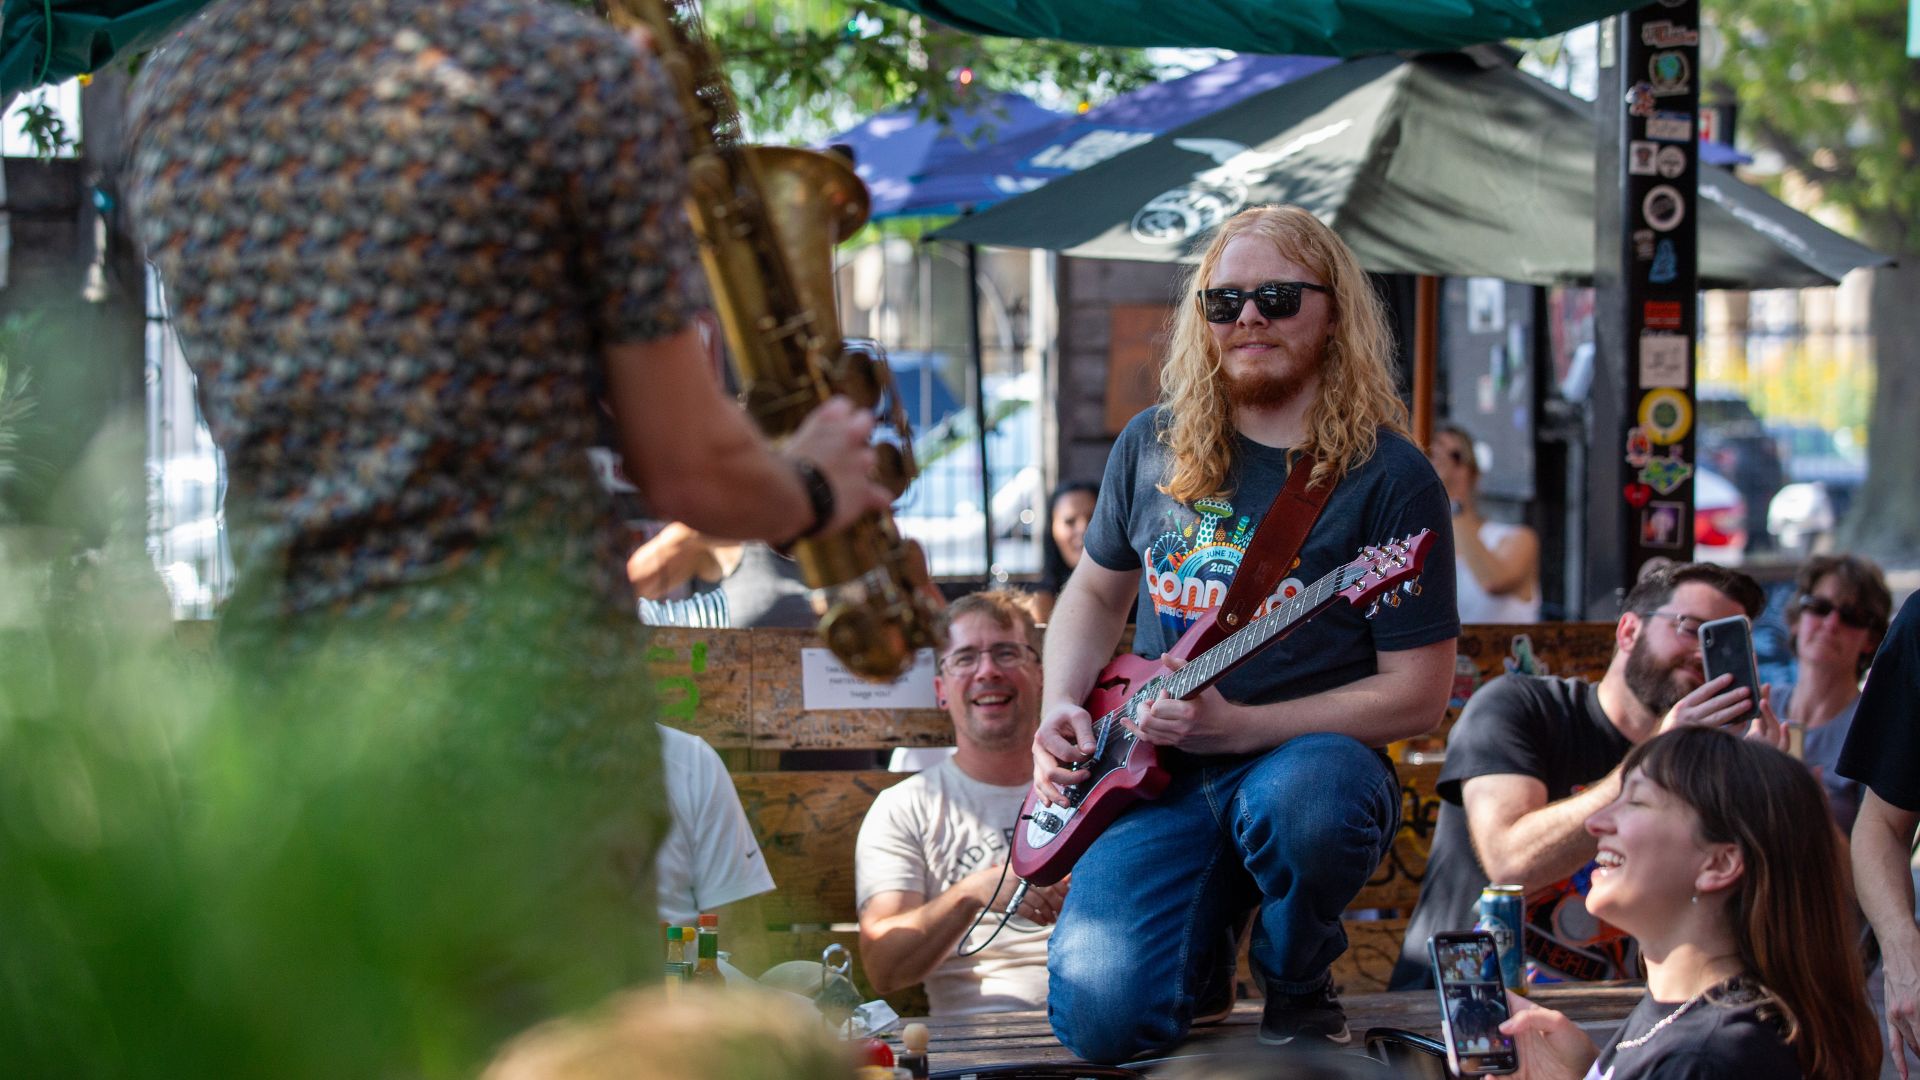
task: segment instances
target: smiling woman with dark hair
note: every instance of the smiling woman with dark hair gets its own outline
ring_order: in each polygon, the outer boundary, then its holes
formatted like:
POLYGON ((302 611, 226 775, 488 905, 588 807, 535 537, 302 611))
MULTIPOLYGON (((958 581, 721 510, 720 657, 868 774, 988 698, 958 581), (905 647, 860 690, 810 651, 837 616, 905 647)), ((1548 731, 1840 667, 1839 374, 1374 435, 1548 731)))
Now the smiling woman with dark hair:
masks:
POLYGON ((1054 603, 1083 554, 1085 530, 1091 519, 1099 486, 1089 481, 1069 481, 1056 488, 1049 500, 1047 511, 1047 527, 1043 535, 1043 566, 1033 605, 1036 620, 1043 625, 1049 620, 1054 603))
POLYGON ((1520 1045, 1520 1076, 1529 1079, 1594 1076, 1620 1080, 1754 1080, 1796 1077, 1848 1080, 1876 1074, 1879 1042, 1863 986, 1842 891, 1845 874, 1834 829, 1804 827, 1821 815, 1822 793, 1806 770, 1781 751, 1721 730, 1687 726, 1638 746, 1626 757, 1621 795, 1585 822, 1600 846, 1586 907, 1594 915, 1635 935, 1646 961, 1648 992, 1623 1025, 1598 1046, 1563 1014, 1512 997, 1517 1014, 1501 1026, 1520 1045))

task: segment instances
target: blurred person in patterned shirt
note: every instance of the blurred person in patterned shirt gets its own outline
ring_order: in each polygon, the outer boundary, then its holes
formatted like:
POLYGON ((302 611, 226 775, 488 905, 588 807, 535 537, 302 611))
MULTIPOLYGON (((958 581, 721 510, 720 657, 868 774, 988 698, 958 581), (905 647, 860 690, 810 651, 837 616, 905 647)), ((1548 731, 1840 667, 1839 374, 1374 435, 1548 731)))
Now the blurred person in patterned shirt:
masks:
MULTIPOLYGON (((624 573, 628 537, 587 451, 613 444, 654 513, 721 536, 782 542, 835 531, 890 499, 872 480, 871 418, 840 398, 824 403, 777 452, 716 384, 694 318, 707 304, 684 202, 683 135, 677 104, 654 59, 603 21, 544 0, 218 0, 152 53, 131 100, 129 204, 148 256, 159 272, 207 424, 226 459, 237 587, 221 612, 221 644, 257 739, 315 731, 348 773, 386 767, 347 754, 358 719, 341 705, 379 672, 407 675, 374 716, 383 729, 443 740, 450 752, 393 780, 404 790, 444 790, 451 817, 537 823, 553 846, 523 872, 551 894, 541 965, 516 955, 455 990, 477 1015, 541 1010, 540 996, 523 992, 548 967, 573 1001, 591 980, 565 981, 565 961, 605 956, 643 972, 658 958, 651 865, 666 823, 657 730, 645 720, 651 683, 624 573), (462 754, 502 748, 523 765, 498 776, 462 768, 462 754), (612 941, 583 910, 610 899, 633 936, 612 941), (540 783, 538 805, 509 788, 540 783)), ((441 824, 423 819, 382 841, 440 853, 441 824)), ((393 956, 380 952, 366 970, 397 971, 393 956)))

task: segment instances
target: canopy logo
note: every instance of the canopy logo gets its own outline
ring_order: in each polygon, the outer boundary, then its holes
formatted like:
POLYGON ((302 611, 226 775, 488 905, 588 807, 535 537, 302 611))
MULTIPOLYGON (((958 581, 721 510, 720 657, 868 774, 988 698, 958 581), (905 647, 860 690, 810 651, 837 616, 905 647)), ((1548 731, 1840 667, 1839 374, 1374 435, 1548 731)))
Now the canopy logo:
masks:
POLYGON ((1352 126, 1353 121, 1344 119, 1302 134, 1275 151, 1260 151, 1229 139, 1183 138, 1172 140, 1177 148, 1212 158, 1217 166, 1195 174, 1191 182, 1156 196, 1134 214, 1130 231, 1138 242, 1150 245, 1172 246, 1206 233, 1246 206, 1251 187, 1268 180, 1284 161, 1300 151, 1333 138, 1352 126))

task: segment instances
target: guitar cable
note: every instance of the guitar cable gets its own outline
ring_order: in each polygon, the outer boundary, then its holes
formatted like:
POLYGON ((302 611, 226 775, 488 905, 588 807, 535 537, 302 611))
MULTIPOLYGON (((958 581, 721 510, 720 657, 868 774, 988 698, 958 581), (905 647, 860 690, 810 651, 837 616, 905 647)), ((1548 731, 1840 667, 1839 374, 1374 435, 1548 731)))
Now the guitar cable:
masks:
MULTIPOLYGON (((991 904, 984 905, 962 938, 957 948, 956 956, 968 957, 976 954, 988 947, 1015 917, 1031 886, 1027 880, 1020 878, 1011 898, 1002 911, 1000 921, 986 940, 971 948, 967 947, 969 940, 992 908, 991 904)), ((1011 850, 1003 863, 1001 876, 994 891, 995 897, 1004 886, 1011 862, 1011 850)), ((1036 933, 1045 928, 1037 924, 1031 924, 1031 929, 1014 928, 1016 933, 1036 933)), ((1020 819, 1017 815, 1015 828, 1017 832, 1020 819)))

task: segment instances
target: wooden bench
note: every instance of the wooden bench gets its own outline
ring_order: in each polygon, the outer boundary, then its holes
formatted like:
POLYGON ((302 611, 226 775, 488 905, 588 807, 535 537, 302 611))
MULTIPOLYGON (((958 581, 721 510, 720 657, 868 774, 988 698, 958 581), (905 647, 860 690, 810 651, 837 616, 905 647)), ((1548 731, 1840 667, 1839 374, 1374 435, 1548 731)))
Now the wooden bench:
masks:
MULTIPOLYGON (((839 941, 857 953, 853 850, 861 820, 878 792, 907 777, 878 770, 778 771, 779 752, 794 750, 871 750, 951 744, 951 722, 939 709, 806 711, 802 706, 801 649, 819 647, 809 631, 658 629, 651 633, 648 657, 660 721, 706 738, 727 760, 778 889, 763 901, 776 958, 816 957, 829 941, 839 941)), ((1349 994, 1384 989, 1422 880, 1439 808, 1437 755, 1461 704, 1477 685, 1516 666, 1599 679, 1611 652, 1612 624, 1562 623, 1525 626, 1469 626, 1460 641, 1454 703, 1431 735, 1401 748, 1402 822, 1392 850, 1352 906, 1380 917, 1347 921, 1350 948, 1336 965, 1336 978, 1349 994)), ((888 997, 903 1015, 924 1012, 924 1000, 916 991, 888 997)), ((872 995, 856 959, 857 982, 864 994, 872 995)))

